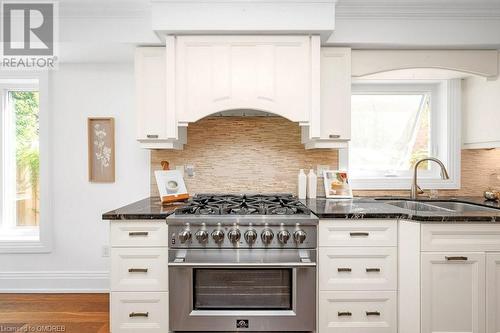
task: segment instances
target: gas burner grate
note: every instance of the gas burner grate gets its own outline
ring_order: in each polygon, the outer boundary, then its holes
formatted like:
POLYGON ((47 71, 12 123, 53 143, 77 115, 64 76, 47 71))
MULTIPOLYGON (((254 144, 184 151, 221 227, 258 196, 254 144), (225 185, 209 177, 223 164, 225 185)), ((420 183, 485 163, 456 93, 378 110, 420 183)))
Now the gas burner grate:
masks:
POLYGON ((179 208, 175 211, 176 215, 285 215, 310 214, 310 210, 291 194, 275 194, 265 195, 261 194, 241 195, 199 194, 189 200, 187 206, 179 208))

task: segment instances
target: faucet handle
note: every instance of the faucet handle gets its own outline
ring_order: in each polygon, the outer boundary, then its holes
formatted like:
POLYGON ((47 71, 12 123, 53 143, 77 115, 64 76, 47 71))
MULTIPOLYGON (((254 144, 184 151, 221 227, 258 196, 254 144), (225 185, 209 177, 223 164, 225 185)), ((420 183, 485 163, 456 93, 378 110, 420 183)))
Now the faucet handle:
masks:
POLYGON ((417 186, 417 193, 420 194, 424 194, 424 192, 418 184, 417 186))

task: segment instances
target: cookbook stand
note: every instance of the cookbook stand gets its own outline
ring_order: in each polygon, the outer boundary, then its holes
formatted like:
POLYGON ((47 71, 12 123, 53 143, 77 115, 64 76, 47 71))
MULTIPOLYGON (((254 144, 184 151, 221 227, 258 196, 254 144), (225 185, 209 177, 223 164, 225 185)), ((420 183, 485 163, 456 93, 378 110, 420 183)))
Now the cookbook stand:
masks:
POLYGON ((159 170, 155 171, 155 176, 161 200, 162 204, 167 204, 180 201, 184 201, 190 198, 186 188, 184 180, 180 171, 178 170, 169 170, 169 161, 161 161, 161 165, 163 170, 159 170))

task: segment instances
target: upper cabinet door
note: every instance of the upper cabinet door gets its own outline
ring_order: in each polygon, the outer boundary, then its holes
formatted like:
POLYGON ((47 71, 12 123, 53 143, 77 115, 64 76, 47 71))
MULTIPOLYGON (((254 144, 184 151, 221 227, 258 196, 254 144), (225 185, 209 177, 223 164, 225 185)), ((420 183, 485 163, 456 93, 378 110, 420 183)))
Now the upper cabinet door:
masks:
POLYGON ((457 253, 451 252, 449 253, 422 253, 421 260, 422 324, 422 333, 456 332, 485 333, 485 253, 457 253))
POLYGON ((500 333, 500 253, 488 253, 486 263, 486 284, 487 312, 487 316, 486 320, 487 324, 487 333, 500 333))
POLYGON ((179 123, 193 122, 211 114, 227 110, 250 109, 273 113, 297 122, 308 122, 312 105, 311 90, 312 73, 311 39, 316 39, 320 37, 296 36, 178 36, 176 40, 176 115, 179 123))
MULTIPOLYGON (((347 48, 337 48, 325 47, 321 49, 321 58, 320 62, 321 72, 321 89, 320 106, 321 110, 319 132, 320 139, 350 140, 351 130, 351 49, 347 48)), ((316 127, 312 124, 313 132, 316 127)), ((313 138, 316 135, 312 133, 313 138)))
POLYGON ((137 113, 137 133, 139 141, 150 141, 167 139, 167 121, 165 91, 165 82, 166 78, 165 63, 165 48, 161 47, 141 47, 136 49, 135 58, 136 105, 137 113))

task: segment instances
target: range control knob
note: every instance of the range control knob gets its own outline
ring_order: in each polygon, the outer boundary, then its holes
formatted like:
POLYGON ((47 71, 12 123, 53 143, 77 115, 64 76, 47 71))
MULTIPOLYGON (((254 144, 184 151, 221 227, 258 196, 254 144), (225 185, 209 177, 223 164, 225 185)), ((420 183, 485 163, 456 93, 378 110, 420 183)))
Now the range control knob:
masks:
POLYGON ((300 229, 298 230, 296 230, 293 235, 294 236, 294 240, 298 243, 301 244, 305 241, 306 237, 306 232, 304 230, 300 229))
POLYGON ((244 237, 247 243, 251 245, 252 244, 256 241, 257 237, 257 233, 255 229, 250 229, 245 232, 244 237))
POLYGON ((278 241, 282 244, 287 244, 287 243, 291 236, 289 232, 286 230, 282 230, 278 232, 277 237, 278 241))
POLYGON ((196 239, 198 240, 198 242, 203 244, 207 242, 208 240, 209 235, 207 231, 205 230, 198 230, 195 235, 196 239))
POLYGON ((272 241, 274 237, 274 234, 271 229, 267 228, 263 230, 261 234, 261 238, 264 244, 270 244, 272 241))
POLYGON ((239 230, 235 228, 233 228, 228 232, 228 236, 229 240, 233 243, 238 243, 241 237, 241 234, 239 230))
POLYGON ((214 230, 211 235, 213 236, 212 237, 216 243, 220 243, 223 242, 224 238, 224 232, 222 230, 218 229, 214 230))
POLYGON ((189 229, 185 229, 179 233, 178 237, 181 243, 183 244, 190 240, 191 238, 191 233, 189 229))

